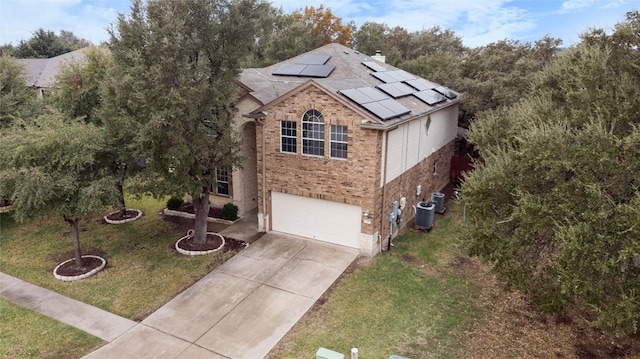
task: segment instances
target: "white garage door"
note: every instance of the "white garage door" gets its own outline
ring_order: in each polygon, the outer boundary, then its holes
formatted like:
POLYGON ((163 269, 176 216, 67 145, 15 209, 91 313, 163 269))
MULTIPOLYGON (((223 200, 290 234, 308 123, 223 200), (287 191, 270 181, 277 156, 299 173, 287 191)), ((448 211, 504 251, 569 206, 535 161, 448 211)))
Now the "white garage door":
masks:
POLYGON ((352 205, 275 192, 272 192, 272 230, 333 243, 354 248, 360 248, 359 240, 361 228, 360 223, 362 214, 360 207, 352 205))

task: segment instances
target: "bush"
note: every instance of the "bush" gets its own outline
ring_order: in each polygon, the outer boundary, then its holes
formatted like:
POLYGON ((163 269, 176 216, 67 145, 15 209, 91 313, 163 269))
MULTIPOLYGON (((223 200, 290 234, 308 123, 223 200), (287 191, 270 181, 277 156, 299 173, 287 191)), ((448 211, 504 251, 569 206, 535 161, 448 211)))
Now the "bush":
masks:
POLYGON ((172 210, 177 210, 184 202, 182 198, 176 197, 171 197, 167 202, 167 206, 166 204, 167 209, 172 210))
POLYGON ((232 203, 228 203, 223 206, 222 211, 222 218, 226 220, 230 220, 232 221, 237 219, 238 217, 237 212, 238 214, 238 207, 232 203))

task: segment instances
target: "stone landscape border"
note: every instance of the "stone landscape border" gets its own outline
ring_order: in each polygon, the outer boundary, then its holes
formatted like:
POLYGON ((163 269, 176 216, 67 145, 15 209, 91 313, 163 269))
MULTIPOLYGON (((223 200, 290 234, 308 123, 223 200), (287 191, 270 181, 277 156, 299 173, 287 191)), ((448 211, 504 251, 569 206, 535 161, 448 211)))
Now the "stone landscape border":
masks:
POLYGON ((120 212, 119 210, 110 213, 105 216, 104 217, 105 222, 109 223, 110 224, 122 224, 135 221, 136 220, 142 217, 143 213, 141 210, 135 209, 125 209, 128 211, 135 211, 139 213, 134 217, 121 220, 112 220, 108 219, 108 216, 120 212))
POLYGON ((83 255, 82 258, 88 258, 86 257, 96 258, 101 260, 102 264, 98 267, 86 273, 75 276, 69 276, 57 275, 57 271, 60 267, 69 262, 75 260, 75 258, 72 258, 65 261, 56 266, 53 271, 53 274, 56 279, 67 282, 81 280, 92 276, 102 270, 106 265, 106 259, 99 256, 91 255, 83 255))
POLYGON ((186 235, 180 238, 175 244, 175 249, 181 254, 189 256, 193 256, 210 254, 218 251, 223 248, 226 242, 223 236, 217 233, 213 232, 207 232, 207 236, 210 235, 214 235, 220 237, 221 241, 221 245, 215 249, 203 251, 193 251, 185 250, 179 247, 179 243, 183 240, 189 238, 193 236, 193 230, 189 230, 186 235))
POLYGON ((0 206, 0 214, 11 212, 13 209, 13 204, 6 206, 0 206))

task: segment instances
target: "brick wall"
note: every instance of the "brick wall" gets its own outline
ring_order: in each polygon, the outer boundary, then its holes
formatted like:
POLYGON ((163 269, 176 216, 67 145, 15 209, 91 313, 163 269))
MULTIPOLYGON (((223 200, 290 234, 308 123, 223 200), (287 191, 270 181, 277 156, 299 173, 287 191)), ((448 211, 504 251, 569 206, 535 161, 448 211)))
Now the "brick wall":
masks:
MULTIPOLYGON (((382 208, 384 217, 382 229, 383 247, 385 247, 386 240, 390 233, 390 223, 388 219, 392 209, 392 201, 399 201, 401 197, 406 197, 406 205, 401 217, 404 227, 413 225, 414 212, 412 206, 416 205, 424 199, 429 200, 432 193, 442 190, 449 183, 450 163, 455 147, 455 139, 432 154, 397 178, 386 184, 386 190, 384 196, 385 202, 382 208), (416 189, 419 184, 421 187, 421 194, 417 197, 416 189)), ((381 206, 381 199, 377 204, 381 206)))
MULTIPOLYGON (((258 212, 263 213, 262 173, 263 169, 262 151, 266 151, 265 161, 266 173, 266 212, 270 212, 270 191, 274 191, 313 198, 327 200, 360 206, 364 209, 373 209, 380 176, 380 162, 382 133, 379 131, 360 128, 364 116, 353 111, 342 103, 315 87, 311 86, 268 109, 268 114, 263 125, 257 125, 257 158, 259 195, 258 212), (304 113, 312 109, 322 112, 325 123, 325 155, 321 157, 302 155, 302 127, 301 120, 304 113), (330 124, 344 125, 348 126, 348 149, 347 160, 330 158, 330 124), (280 120, 297 121, 297 153, 281 153, 280 148, 280 120), (263 149, 262 138, 263 134, 265 143, 263 149)), ((362 224, 362 233, 374 233, 373 224, 362 224)))

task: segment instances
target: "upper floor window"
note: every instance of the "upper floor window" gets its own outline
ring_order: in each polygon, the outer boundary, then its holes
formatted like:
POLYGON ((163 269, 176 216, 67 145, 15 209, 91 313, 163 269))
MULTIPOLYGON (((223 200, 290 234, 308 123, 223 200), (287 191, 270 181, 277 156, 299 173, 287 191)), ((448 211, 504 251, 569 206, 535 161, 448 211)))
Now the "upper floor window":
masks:
POLYGON ((333 158, 347 159, 348 133, 348 127, 341 125, 331 125, 331 129, 330 156, 333 158))
POLYGON ((324 156, 324 138, 325 128, 323 116, 318 110, 309 110, 303 115, 302 122, 302 136, 303 154, 318 156, 324 156))
POLYGON ((297 123, 294 121, 281 121, 281 152, 297 153, 297 123))

